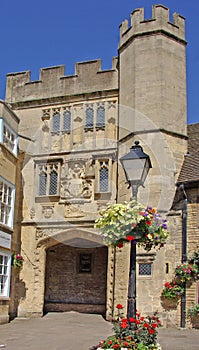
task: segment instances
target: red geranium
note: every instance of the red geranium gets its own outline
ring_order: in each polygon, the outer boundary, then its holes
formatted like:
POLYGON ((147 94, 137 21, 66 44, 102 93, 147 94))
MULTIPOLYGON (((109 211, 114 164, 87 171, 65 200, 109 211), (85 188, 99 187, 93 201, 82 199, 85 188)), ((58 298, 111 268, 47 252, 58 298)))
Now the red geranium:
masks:
POLYGON ((129 241, 131 241, 135 239, 135 237, 130 235, 125 237, 127 238, 126 239, 129 241))

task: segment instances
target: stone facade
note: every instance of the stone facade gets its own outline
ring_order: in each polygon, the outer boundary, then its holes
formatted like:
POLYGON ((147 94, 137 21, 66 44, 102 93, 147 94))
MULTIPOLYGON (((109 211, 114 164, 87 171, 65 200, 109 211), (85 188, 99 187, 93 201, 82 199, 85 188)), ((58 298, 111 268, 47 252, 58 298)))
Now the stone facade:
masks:
POLYGON ((113 59, 112 70, 101 71, 101 60, 77 63, 74 76, 64 76, 64 66, 41 69, 39 81, 30 81, 30 72, 7 74, 6 100, 20 119, 20 153, 18 191, 23 197, 21 205, 21 219, 19 223, 17 240, 21 240, 21 250, 24 257, 24 267, 20 274, 16 289, 12 295, 15 302, 11 304, 11 313, 20 317, 40 316, 46 311, 63 310, 75 310, 83 312, 103 312, 108 320, 112 318, 116 303, 126 304, 129 268, 129 245, 122 249, 106 248, 101 238, 94 228, 94 223, 99 214, 100 209, 110 202, 129 200, 130 194, 125 181, 119 158, 127 152, 136 139, 140 140, 145 152, 150 155, 152 166, 144 188, 140 188, 138 195, 140 201, 157 207, 164 216, 168 215, 171 237, 166 247, 159 251, 146 252, 140 249, 137 253, 137 308, 145 314, 158 309, 165 327, 171 324, 179 325, 179 309, 172 312, 166 311, 162 307, 160 297, 164 282, 172 275, 175 266, 181 259, 181 220, 179 215, 173 217, 170 212, 175 195, 177 181, 187 148, 186 119, 186 43, 184 33, 184 17, 174 14, 172 24, 169 20, 169 10, 160 4, 153 7, 153 19, 144 20, 144 9, 139 9, 132 12, 129 27, 127 19, 121 24, 118 57, 113 59), (150 273, 139 270, 143 265, 145 269, 151 268, 150 273))

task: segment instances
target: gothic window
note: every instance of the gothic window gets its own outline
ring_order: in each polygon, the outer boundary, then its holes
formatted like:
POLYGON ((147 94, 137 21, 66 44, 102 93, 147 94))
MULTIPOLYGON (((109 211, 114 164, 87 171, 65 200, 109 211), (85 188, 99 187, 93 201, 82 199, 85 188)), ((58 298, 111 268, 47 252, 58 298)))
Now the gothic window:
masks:
POLYGON ((59 163, 47 163, 45 164, 38 164, 38 194, 39 196, 58 195, 59 174, 59 170, 60 166, 59 163))
POLYGON ((41 173, 39 175, 39 195, 46 195, 47 179, 47 173, 45 171, 41 171, 41 173))
POLYGON ((57 185, 58 175, 56 171, 55 170, 52 170, 51 174, 50 172, 50 180, 49 195, 56 195, 57 193, 57 185))
POLYGON ((100 192, 108 192, 109 188, 109 174, 108 165, 108 161, 104 161, 106 162, 100 162, 100 173, 99 184, 99 188, 100 192))
POLYGON ((86 114, 86 121, 85 128, 87 128, 92 129, 94 125, 94 112, 93 108, 89 107, 88 109, 87 107, 86 114))
POLYGON ((53 115, 52 124, 52 131, 55 132, 59 132, 60 130, 60 115, 61 114, 57 113, 53 115))
POLYGON ((10 227, 14 226, 13 225, 14 207, 14 186, 7 182, 7 181, 0 177, 0 223, 4 224, 10 227))
POLYGON ((63 131, 68 132, 70 132, 71 128, 71 115, 70 111, 65 111, 63 115, 63 131))
POLYGON ((101 106, 99 108, 98 106, 97 113, 96 127, 104 127, 105 125, 105 108, 101 106))
POLYGON ((11 259, 11 255, 0 251, 0 296, 7 297, 9 297, 9 285, 10 277, 11 259))

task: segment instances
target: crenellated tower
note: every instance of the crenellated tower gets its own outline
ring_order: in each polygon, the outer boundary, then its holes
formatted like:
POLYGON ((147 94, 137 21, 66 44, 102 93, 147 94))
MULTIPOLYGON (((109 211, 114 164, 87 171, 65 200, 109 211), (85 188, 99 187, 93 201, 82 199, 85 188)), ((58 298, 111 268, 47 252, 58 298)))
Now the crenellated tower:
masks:
POLYGON ((120 113, 119 117, 120 133, 120 141, 128 147, 132 145, 136 139, 140 140, 146 152, 152 155, 153 165, 150 178, 150 188, 153 193, 152 200, 165 212, 169 210, 175 189, 175 182, 180 170, 186 150, 186 53, 185 26, 185 19, 177 13, 173 14, 173 22, 169 21, 169 9, 162 5, 154 5, 152 11, 152 19, 144 20, 144 8, 137 9, 132 12, 130 18, 130 27, 126 19, 120 26, 119 59, 119 95, 120 113), (130 134, 132 138, 128 139, 130 134))
POLYGON ((186 117, 186 62, 185 51, 186 45, 184 29, 185 21, 183 17, 175 13, 173 16, 173 24, 169 20, 169 9, 161 5, 153 5, 152 19, 144 20, 144 9, 140 8, 133 11, 130 18, 130 28, 127 20, 123 21, 120 27, 119 58, 119 80, 120 84, 119 93, 120 104, 131 108, 147 116, 153 122, 156 127, 183 134, 185 133, 186 117))

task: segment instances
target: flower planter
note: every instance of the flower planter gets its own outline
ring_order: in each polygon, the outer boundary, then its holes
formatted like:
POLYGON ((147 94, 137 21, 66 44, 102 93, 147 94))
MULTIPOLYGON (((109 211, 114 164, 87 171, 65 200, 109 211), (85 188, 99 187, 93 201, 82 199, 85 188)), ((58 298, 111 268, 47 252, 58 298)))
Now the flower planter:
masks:
POLYGON ((176 309, 178 305, 180 299, 176 298, 165 298, 163 296, 161 302, 163 307, 165 310, 169 310, 176 309))
POLYGON ((191 320, 192 328, 199 329, 199 316, 195 316, 191 317, 191 320))

